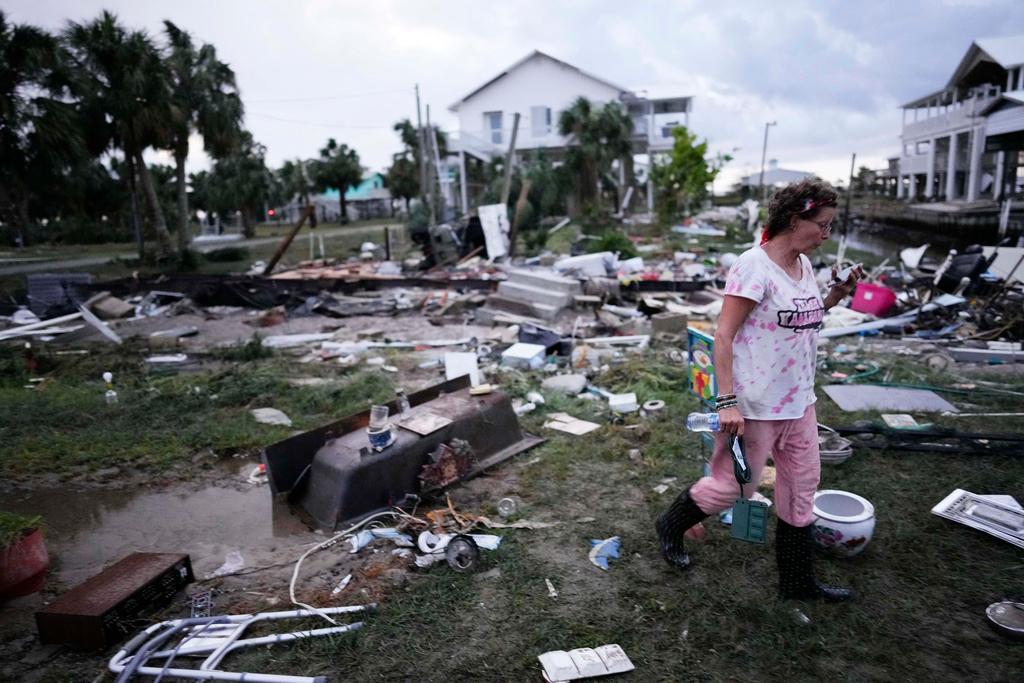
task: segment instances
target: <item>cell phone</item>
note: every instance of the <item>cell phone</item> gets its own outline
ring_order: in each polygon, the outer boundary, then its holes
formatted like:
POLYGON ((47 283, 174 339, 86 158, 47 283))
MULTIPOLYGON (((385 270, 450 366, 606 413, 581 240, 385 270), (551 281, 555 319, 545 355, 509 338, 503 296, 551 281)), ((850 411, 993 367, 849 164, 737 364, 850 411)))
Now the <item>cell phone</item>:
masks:
POLYGON ((833 286, 844 283, 848 280, 853 271, 863 265, 862 263, 857 263, 843 269, 837 273, 834 279, 830 282, 830 286, 833 286))

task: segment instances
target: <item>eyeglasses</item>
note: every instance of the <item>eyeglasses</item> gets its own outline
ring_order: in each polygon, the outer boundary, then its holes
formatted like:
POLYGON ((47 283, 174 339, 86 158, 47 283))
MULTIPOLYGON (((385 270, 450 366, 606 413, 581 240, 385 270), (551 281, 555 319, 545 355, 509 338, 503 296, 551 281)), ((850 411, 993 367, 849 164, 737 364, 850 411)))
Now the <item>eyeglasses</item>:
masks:
POLYGON ((814 224, 818 227, 821 232, 823 236, 828 236, 833 228, 834 219, 828 221, 824 223, 807 219, 802 219, 814 224))

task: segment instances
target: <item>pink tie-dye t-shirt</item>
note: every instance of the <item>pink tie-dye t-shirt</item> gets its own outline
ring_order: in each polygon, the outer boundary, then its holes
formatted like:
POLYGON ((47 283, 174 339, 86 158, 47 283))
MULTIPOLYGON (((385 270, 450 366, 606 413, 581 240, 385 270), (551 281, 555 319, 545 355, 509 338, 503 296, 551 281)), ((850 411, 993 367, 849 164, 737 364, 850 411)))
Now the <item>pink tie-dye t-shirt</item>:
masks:
POLYGON ((824 307, 809 259, 801 254, 802 278, 796 282, 758 246, 741 254, 727 275, 725 294, 747 298, 758 303, 735 335, 733 346, 733 382, 742 415, 747 419, 768 420, 796 419, 802 417, 806 408, 816 400, 814 389, 817 332, 822 323, 824 307))

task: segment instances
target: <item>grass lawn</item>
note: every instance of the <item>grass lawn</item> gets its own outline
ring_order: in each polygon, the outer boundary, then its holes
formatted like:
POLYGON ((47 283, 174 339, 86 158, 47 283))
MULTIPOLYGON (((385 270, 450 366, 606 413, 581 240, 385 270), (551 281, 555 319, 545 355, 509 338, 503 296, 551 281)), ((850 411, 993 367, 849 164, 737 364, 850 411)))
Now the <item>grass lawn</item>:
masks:
POLYGON ((4 447, 0 462, 0 476, 11 481, 51 472, 66 477, 100 468, 115 466, 155 472, 190 464, 196 454, 225 455, 241 452, 257 452, 260 447, 289 435, 293 429, 257 423, 248 413, 250 408, 276 407, 292 417, 297 429, 314 428, 340 415, 364 409, 370 400, 394 396, 389 378, 382 372, 365 373, 336 366, 296 370, 294 359, 266 355, 256 341, 204 357, 208 368, 197 373, 165 374, 148 372, 142 359, 152 352, 130 340, 115 354, 98 347, 89 356, 57 356, 37 348, 38 375, 49 378, 34 390, 23 388, 27 381, 20 348, 7 346, 0 350, 0 435, 4 447), (287 379, 303 375, 338 377, 342 382, 318 386, 295 387, 287 379), (114 373, 118 404, 106 405, 101 374, 108 370, 114 373))
MULTIPOLYGON (((453 502, 464 510, 494 515, 494 502, 508 494, 519 500, 518 518, 561 523, 547 530, 505 530, 499 551, 485 553, 482 571, 460 576, 441 566, 413 574, 408 584, 383 591, 380 609, 357 634, 280 646, 230 657, 231 669, 328 676, 333 680, 498 681, 539 680, 536 656, 543 651, 620 643, 638 670, 617 680, 651 681, 824 680, 1019 680, 1021 644, 1002 639, 985 624, 984 607, 998 599, 1023 599, 1021 551, 1007 543, 929 514, 930 508, 953 489, 1021 495, 1024 461, 1018 454, 956 455, 858 449, 846 464, 823 467, 821 487, 856 491, 875 503, 878 521, 874 540, 862 555, 850 560, 820 559, 820 576, 855 587, 860 599, 847 605, 800 604, 812 623, 797 623, 792 604, 776 600, 773 543, 761 546, 730 540, 727 526, 708 520, 709 540, 690 546, 696 566, 684 574, 670 569, 660 558, 652 522, 678 491, 699 476, 704 455, 698 438, 679 426, 697 403, 685 390, 685 370, 658 351, 611 368, 597 383, 613 391, 636 391, 641 401, 660 398, 668 403, 664 421, 609 424, 597 402, 555 397, 522 419, 525 428, 548 437, 547 443, 494 469, 483 479, 451 490, 453 502), (542 429, 546 413, 561 410, 606 424, 588 436, 573 437, 542 429), (606 573, 586 561, 590 538, 622 537, 622 556, 606 573), (679 479, 661 496, 651 489, 667 476, 679 479), (549 598, 545 578, 557 588, 558 598, 549 598), (631 448, 642 452, 639 462, 627 457, 631 448)), ((299 430, 320 424, 392 392, 384 373, 314 368, 240 347, 217 359, 222 365, 194 375, 146 376, 131 348, 112 356, 69 362, 47 357, 40 371, 53 373, 53 382, 34 392, 25 391, 17 353, 4 355, 0 396, 4 448, 0 470, 4 478, 120 463, 161 471, 206 450, 255 448, 282 437, 287 429, 257 425, 245 414, 250 407, 274 406, 290 414, 299 430), (285 381, 297 372, 337 375, 339 385, 297 388, 285 381), (112 369, 119 378, 120 402, 111 408, 102 403, 101 370, 112 369)), ((972 373, 975 391, 946 396, 975 410, 1020 411, 1024 406, 1020 397, 985 392, 990 380, 1006 390, 1024 391, 1024 379, 972 373)), ((946 386, 964 379, 955 373, 931 374, 914 356, 868 356, 892 371, 890 381, 946 386)), ((43 680, 80 680, 72 670, 99 671, 101 659, 68 657, 43 680)), ((841 413, 823 394, 818 403, 820 421, 835 426, 878 415, 841 413)), ((985 419, 955 421, 959 428, 1024 432, 1024 420, 1009 418, 997 424, 985 419)), ((498 381, 515 396, 536 386, 536 378, 508 374, 498 381)))

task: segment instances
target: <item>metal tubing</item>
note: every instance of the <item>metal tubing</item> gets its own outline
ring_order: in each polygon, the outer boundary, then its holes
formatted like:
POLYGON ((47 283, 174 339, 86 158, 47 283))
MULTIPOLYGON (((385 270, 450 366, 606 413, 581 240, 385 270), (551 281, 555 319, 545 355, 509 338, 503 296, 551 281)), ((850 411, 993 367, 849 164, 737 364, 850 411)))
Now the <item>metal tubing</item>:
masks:
MULTIPOLYGON (((112 657, 107 668, 120 677, 139 675, 173 677, 201 680, 244 681, 251 683, 318 683, 323 677, 312 677, 220 671, 208 668, 217 664, 228 652, 244 647, 290 641, 303 638, 337 634, 353 631, 363 627, 363 621, 342 626, 278 634, 251 639, 238 639, 246 628, 254 622, 317 616, 317 612, 303 609, 261 613, 171 620, 152 625, 131 640, 112 657), (215 625, 215 630, 225 634, 215 636, 223 642, 152 652, 173 634, 194 626, 209 627, 215 625), (198 669, 183 669, 145 666, 149 659, 201 654, 210 650, 214 650, 198 669), (231 625, 230 633, 224 633, 226 625, 231 625)), ((353 613, 376 609, 376 603, 362 605, 325 608, 319 612, 331 614, 353 613)))

